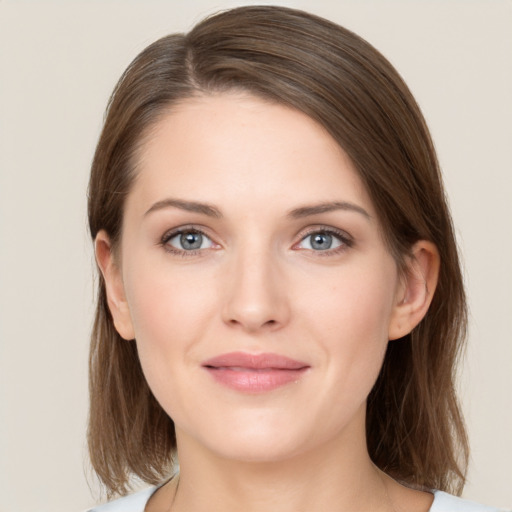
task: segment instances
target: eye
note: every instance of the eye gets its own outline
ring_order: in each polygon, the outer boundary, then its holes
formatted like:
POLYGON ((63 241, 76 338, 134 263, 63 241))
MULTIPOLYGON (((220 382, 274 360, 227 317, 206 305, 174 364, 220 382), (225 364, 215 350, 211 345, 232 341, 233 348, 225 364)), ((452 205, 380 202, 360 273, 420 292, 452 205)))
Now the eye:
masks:
POLYGON ((191 229, 187 229, 164 236, 162 243, 172 251, 179 252, 190 252, 213 247, 213 243, 211 239, 203 233, 197 230, 191 229))
POLYGON ((320 252, 331 251, 335 252, 338 249, 352 246, 352 241, 346 234, 329 229, 323 229, 321 230, 317 230, 306 235, 296 246, 296 248, 310 250, 320 252))

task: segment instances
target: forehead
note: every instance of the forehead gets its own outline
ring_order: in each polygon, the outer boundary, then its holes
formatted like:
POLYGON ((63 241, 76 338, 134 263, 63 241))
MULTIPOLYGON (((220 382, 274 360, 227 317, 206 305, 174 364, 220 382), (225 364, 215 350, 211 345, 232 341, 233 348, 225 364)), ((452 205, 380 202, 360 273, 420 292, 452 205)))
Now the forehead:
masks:
POLYGON ((288 203, 291 208, 299 202, 348 200, 361 203, 371 210, 371 202, 351 160, 343 150, 322 126, 300 111, 245 94, 235 92, 193 97, 172 106, 149 131, 139 152, 137 162, 138 177, 131 195, 136 195, 139 201, 148 204, 163 195, 176 196, 223 205, 236 202, 249 205, 256 201, 288 203))

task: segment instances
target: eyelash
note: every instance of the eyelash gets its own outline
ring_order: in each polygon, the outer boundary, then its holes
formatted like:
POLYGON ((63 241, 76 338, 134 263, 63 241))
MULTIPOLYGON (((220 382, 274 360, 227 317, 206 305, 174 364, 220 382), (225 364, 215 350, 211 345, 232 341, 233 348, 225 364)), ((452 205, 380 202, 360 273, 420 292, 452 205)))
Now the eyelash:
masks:
MULTIPOLYGON (((322 226, 317 226, 302 234, 300 240, 292 246, 295 247, 304 241, 306 238, 316 234, 327 234, 337 239, 342 245, 333 249, 320 250, 306 249, 297 249, 300 250, 306 250, 310 251, 316 255, 322 257, 336 255, 350 248, 354 245, 354 240, 349 234, 341 230, 336 229, 332 227, 322 226)), ((195 256, 205 249, 185 250, 177 249, 169 245, 169 241, 178 236, 185 233, 189 233, 198 234, 211 240, 211 239, 203 230, 193 226, 185 226, 168 231, 162 237, 159 244, 168 252, 174 255, 185 257, 195 256)))
POLYGON ((160 244, 166 251, 174 255, 182 257, 188 257, 198 255, 202 249, 188 250, 181 250, 169 245, 169 241, 179 235, 187 233, 198 234, 211 240, 211 239, 203 230, 198 228, 194 226, 182 226, 182 227, 175 229, 169 231, 164 234, 161 239, 160 244))
POLYGON ((315 226, 302 234, 300 240, 295 246, 303 242, 306 238, 316 234, 327 234, 337 239, 341 244, 338 248, 315 251, 311 249, 302 249, 304 250, 308 250, 316 254, 314 256, 326 257, 340 254, 340 253, 354 246, 354 240, 349 234, 344 231, 328 226, 315 226))

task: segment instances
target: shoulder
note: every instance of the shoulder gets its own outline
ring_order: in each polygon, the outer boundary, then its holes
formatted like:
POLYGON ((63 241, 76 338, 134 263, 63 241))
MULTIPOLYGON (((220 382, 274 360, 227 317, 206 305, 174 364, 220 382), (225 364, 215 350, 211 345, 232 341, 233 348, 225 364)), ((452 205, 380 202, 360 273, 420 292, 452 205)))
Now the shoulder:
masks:
POLYGON ((482 505, 468 500, 462 499, 447 493, 440 491, 434 491, 434 500, 430 512, 499 512, 499 510, 495 508, 482 505))
POLYGON ((150 498, 157 488, 155 486, 130 495, 126 496, 89 510, 88 512, 144 512, 145 507, 150 498))
MULTIPOLYGON (((482 505, 468 500, 462 499, 441 491, 434 491, 434 500, 430 512, 500 512, 499 509, 482 505)), ((86 512, 144 512, 145 507, 150 498, 157 488, 152 487, 136 493, 99 506, 86 512)))

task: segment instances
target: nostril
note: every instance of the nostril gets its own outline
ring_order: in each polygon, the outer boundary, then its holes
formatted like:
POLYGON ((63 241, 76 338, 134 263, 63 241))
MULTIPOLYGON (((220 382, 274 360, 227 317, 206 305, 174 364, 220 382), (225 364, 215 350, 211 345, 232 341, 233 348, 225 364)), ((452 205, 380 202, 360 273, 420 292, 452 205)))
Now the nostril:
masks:
POLYGON ((272 319, 265 321, 252 320, 252 321, 247 319, 244 321, 236 318, 232 318, 228 320, 228 324, 234 327, 238 327, 242 326, 250 330, 255 330, 262 329, 273 328, 279 324, 278 320, 272 319))

